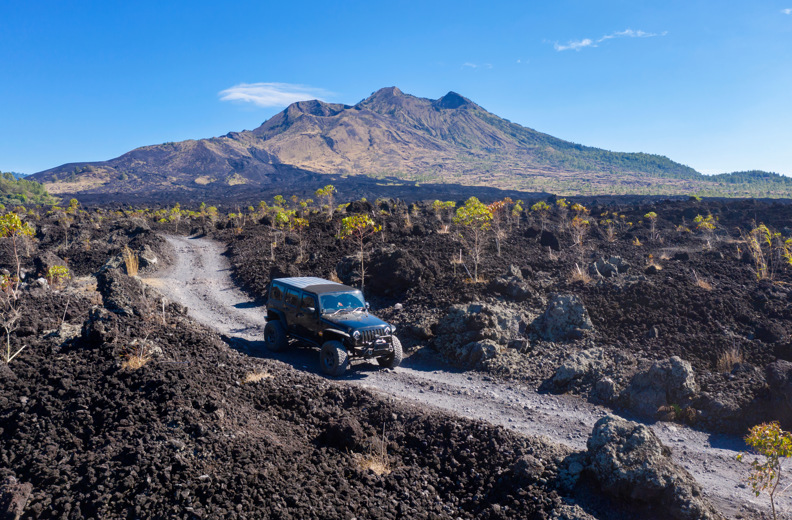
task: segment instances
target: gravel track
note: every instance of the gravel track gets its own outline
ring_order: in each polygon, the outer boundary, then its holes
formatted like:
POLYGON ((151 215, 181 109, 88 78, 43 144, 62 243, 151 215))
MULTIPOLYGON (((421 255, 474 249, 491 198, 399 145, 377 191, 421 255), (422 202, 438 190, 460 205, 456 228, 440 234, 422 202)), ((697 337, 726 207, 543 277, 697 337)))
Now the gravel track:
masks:
MULTIPOLYGON (((415 402, 453 414, 489 422, 528 435, 541 435, 582 450, 595 422, 609 410, 590 404, 574 396, 542 394, 527 386, 499 381, 483 374, 452 369, 429 356, 411 356, 397 370, 382 370, 366 363, 356 365, 339 382, 363 387, 388 396, 415 402)), ((178 255, 173 265, 144 281, 155 287, 167 297, 188 307, 190 317, 222 333, 234 347, 251 355, 274 358, 306 371, 315 372, 318 367, 318 354, 314 349, 298 348, 284 354, 274 355, 264 350, 261 340, 265 323, 263 308, 236 287, 231 278, 229 265, 223 255, 225 245, 208 239, 166 236, 178 255)), ((749 469, 748 462, 737 462, 735 458, 744 445, 739 437, 703 433, 678 424, 659 422, 651 426, 660 439, 672 449, 674 460, 687 469, 701 485, 713 504, 727 516, 739 518, 756 518, 758 511, 769 511, 769 502, 763 497, 757 499, 743 483, 749 469)), ((783 496, 777 503, 781 511, 792 512, 792 500, 783 496)))

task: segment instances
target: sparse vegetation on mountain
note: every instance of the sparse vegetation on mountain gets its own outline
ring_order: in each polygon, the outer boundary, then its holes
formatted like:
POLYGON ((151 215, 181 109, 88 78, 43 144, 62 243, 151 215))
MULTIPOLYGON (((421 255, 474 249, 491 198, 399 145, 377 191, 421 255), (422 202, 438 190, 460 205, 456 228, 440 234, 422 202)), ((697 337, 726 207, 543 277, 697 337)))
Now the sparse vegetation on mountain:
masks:
MULTIPOLYGON (((663 156, 641 153, 613 152, 572 143, 502 119, 453 91, 436 100, 414 97, 394 87, 382 89, 353 106, 311 101, 296 102, 252 131, 232 132, 221 137, 142 147, 106 162, 69 164, 34 174, 35 180, 47 183, 58 193, 83 193, 148 192, 165 189, 227 193, 230 187, 240 191, 251 188, 270 187, 293 177, 301 187, 300 179, 310 176, 318 183, 326 184, 320 178, 365 176, 369 178, 425 184, 484 186, 528 192, 543 192, 569 195, 626 194, 699 194, 709 196, 742 196, 773 197, 792 196, 792 180, 767 172, 740 172, 709 177, 663 156)), ((327 204, 329 213, 334 204, 327 204)))
POLYGON ((14 173, 8 172, 0 174, 0 204, 7 206, 19 204, 46 205, 51 205, 56 203, 55 199, 49 195, 43 184, 26 178, 19 178, 14 173))

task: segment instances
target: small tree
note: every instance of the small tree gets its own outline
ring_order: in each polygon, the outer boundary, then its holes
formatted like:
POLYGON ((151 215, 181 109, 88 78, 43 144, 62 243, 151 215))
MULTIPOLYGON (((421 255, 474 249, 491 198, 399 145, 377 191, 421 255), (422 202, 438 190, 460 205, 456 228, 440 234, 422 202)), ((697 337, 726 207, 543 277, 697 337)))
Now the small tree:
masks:
POLYGON ((648 219, 650 223, 650 238, 653 240, 657 240, 659 237, 656 232, 656 223, 658 216, 655 212, 652 211, 644 215, 644 218, 648 219))
POLYGON ((374 234, 381 231, 382 227, 376 224, 368 215, 360 214, 355 214, 342 219, 340 232, 337 238, 344 239, 351 238, 357 246, 359 255, 360 263, 361 292, 364 290, 365 272, 365 264, 366 244, 365 239, 374 234))
POLYGON ((333 185, 328 185, 323 188, 318 189, 315 193, 315 195, 320 202, 325 201, 328 213, 328 217, 332 218, 334 209, 333 200, 336 189, 333 185))
POLYGON ((696 229, 702 232, 707 238, 707 248, 711 247, 711 241, 714 235, 714 232, 716 228, 716 220, 711 213, 707 213, 709 214, 705 217, 699 214, 694 218, 694 222, 696 225, 696 229))
MULTIPOLYGON (((754 493, 757 497, 764 491, 769 495, 773 518, 777 518, 774 500, 782 473, 781 460, 792 456, 792 434, 781 429, 778 422, 759 424, 751 428, 745 439, 746 444, 752 448, 755 454, 763 456, 764 462, 756 458, 751 462, 752 470, 748 479, 754 493)), ((742 460, 744 454, 739 454, 737 460, 742 460)), ((788 485, 782 492, 789 488, 788 485)))
POLYGON ((11 293, 14 299, 17 300, 17 294, 21 278, 21 263, 18 252, 18 241, 35 234, 32 228, 27 222, 23 223, 17 213, 10 212, 0 218, 0 238, 10 238, 12 243, 16 267, 16 278, 13 282, 11 288, 11 293))
POLYGON ((304 250, 304 234, 309 225, 309 221, 306 219, 298 217, 293 217, 293 227, 296 231, 298 238, 298 252, 297 263, 303 262, 304 250))
POLYGON ((541 227, 541 231, 544 231, 547 219, 551 208, 547 203, 543 201, 539 201, 531 206, 531 212, 536 214, 540 222, 541 227))
POLYGON ((496 244, 497 256, 501 257, 501 239, 505 237, 506 235, 504 228, 505 221, 507 217, 507 213, 508 209, 506 200, 502 201, 496 201, 487 206, 492 216, 491 225, 493 229, 496 244))
POLYGON ((12 353, 11 346, 10 335, 18 328, 18 323, 22 316, 22 311, 18 300, 14 291, 14 282, 6 275, 0 275, 0 324, 6 337, 6 350, 3 357, 6 364, 10 363, 26 346, 23 346, 12 353))
POLYGON ((482 203, 475 197, 470 197, 463 206, 457 209, 453 222, 461 228, 459 236, 466 244, 469 250, 474 263, 474 268, 473 281, 478 283, 478 268, 484 247, 484 243, 483 236, 491 227, 493 216, 487 206, 482 203))
POLYGON ((511 211, 511 216, 515 223, 519 230, 520 224, 521 215, 524 210, 522 205, 523 201, 519 199, 514 205, 511 211))
POLYGON ((580 216, 576 216, 571 220, 570 226, 573 238, 573 243, 581 248, 582 248, 584 239, 590 224, 589 220, 587 220, 580 216))
POLYGON ((71 278, 69 270, 66 266, 60 265, 53 265, 48 268, 46 272, 46 278, 51 287, 59 286, 71 278))
POLYGON ((455 208, 456 204, 454 201, 444 201, 435 200, 432 205, 436 217, 440 223, 441 227, 440 233, 447 233, 449 225, 447 222, 449 213, 455 208))

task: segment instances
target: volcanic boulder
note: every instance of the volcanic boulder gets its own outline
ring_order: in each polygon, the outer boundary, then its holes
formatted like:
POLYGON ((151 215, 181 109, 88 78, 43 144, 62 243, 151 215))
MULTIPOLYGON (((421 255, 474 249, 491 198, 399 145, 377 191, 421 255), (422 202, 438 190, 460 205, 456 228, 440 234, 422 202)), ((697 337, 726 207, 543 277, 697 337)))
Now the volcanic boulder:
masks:
POLYGON ((766 366, 766 378, 770 393, 770 397, 775 416, 785 428, 789 428, 792 423, 792 362, 782 360, 778 360, 766 366))
POLYGON ((620 257, 616 256, 612 256, 608 258, 600 258, 595 262, 589 266, 589 273, 591 276, 608 278, 617 276, 626 273, 629 269, 630 265, 620 257))
POLYGON ((532 326, 539 336, 546 340, 556 342, 571 339, 580 339, 586 331, 593 330, 593 325, 586 309, 579 297, 571 294, 559 294, 553 293, 544 313, 533 322, 532 326))
POLYGON ((604 349, 600 348, 593 348, 574 353, 558 368, 552 379, 553 383, 558 387, 564 387, 574 380, 583 378, 586 375, 592 373, 600 373, 606 367, 607 362, 604 349))
POLYGON ((493 291, 515 301, 525 301, 540 298, 534 289, 524 278, 521 270, 511 264, 508 274, 498 277, 492 282, 490 286, 493 291))
POLYGON ((625 420, 608 414, 596 423, 587 444, 588 470, 595 478, 604 492, 615 497, 645 504, 657 512, 663 511, 670 518, 681 520, 714 520, 723 518, 702 496, 702 490, 689 473, 671 460, 670 452, 647 426, 625 420))
POLYGON ((5 520, 19 520, 27 503, 32 490, 32 485, 29 483, 19 483, 16 478, 9 476, 4 479, 0 484, 0 519, 5 520))
POLYGON ((403 295, 410 289, 421 284, 431 284, 435 278, 436 270, 436 265, 424 265, 428 262, 414 251, 401 249, 391 246, 378 249, 373 253, 366 269, 367 273, 367 286, 374 294, 399 296, 403 295))
POLYGON ((510 342, 523 338, 530 318, 521 311, 503 303, 492 302, 455 305, 449 308, 447 315, 436 326, 437 335, 435 342, 436 348, 452 362, 462 367, 471 368, 496 355, 500 349, 506 347, 510 342))
POLYGON ((654 363, 650 369, 636 374, 620 396, 625 406, 640 414, 649 417, 654 417, 661 406, 673 405, 682 405, 698 393, 694 370, 689 362, 683 360, 676 355, 668 359, 654 363))

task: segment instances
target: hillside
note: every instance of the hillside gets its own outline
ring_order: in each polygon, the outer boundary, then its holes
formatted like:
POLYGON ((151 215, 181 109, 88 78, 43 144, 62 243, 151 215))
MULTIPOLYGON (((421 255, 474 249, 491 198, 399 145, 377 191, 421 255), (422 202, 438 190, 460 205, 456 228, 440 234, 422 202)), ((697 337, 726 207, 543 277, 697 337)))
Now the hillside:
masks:
POLYGON ((232 132, 220 137, 141 147, 109 161, 63 165, 34 175, 55 193, 91 193, 221 189, 240 185, 265 186, 290 181, 293 175, 367 176, 372 178, 440 184, 483 186, 525 191, 543 191, 568 194, 686 194, 701 191, 725 195, 788 196, 792 191, 789 183, 761 183, 761 191, 753 183, 705 177, 693 169, 656 154, 612 152, 573 143, 518 125, 493 114, 453 91, 436 100, 415 97, 393 87, 381 89, 354 106, 313 101, 296 102, 252 131, 232 132))
POLYGON ((21 178, 15 172, 5 172, 0 175, 0 204, 7 206, 12 206, 22 204, 54 204, 56 201, 49 194, 42 184, 26 178, 21 178))

